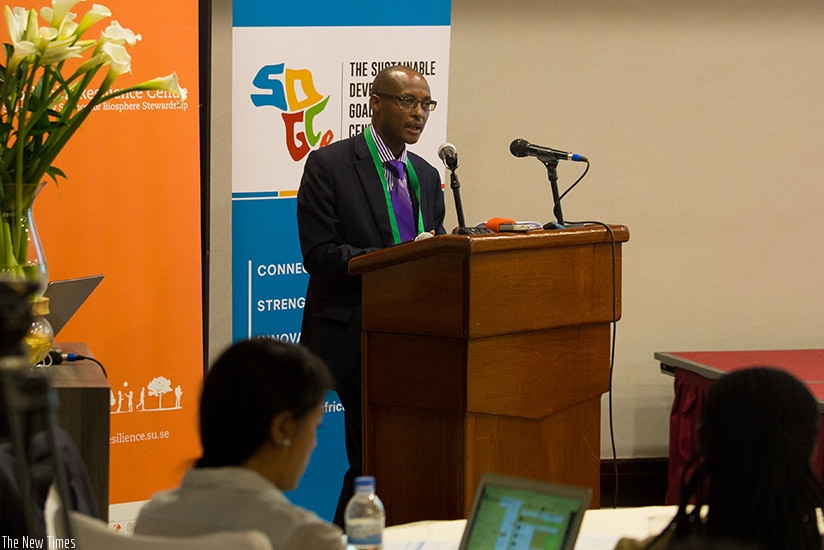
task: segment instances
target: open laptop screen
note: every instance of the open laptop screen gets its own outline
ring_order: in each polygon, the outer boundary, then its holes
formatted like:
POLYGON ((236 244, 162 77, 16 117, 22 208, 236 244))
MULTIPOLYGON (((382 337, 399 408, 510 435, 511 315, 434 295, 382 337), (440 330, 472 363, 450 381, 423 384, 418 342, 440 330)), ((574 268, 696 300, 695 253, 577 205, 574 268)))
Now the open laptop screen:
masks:
POLYGON ((66 324, 97 286, 103 278, 103 274, 85 277, 53 281, 49 283, 44 296, 49 298, 50 313, 46 316, 52 326, 55 337, 66 324))
POLYGON ((501 476, 494 476, 486 474, 479 485, 461 545, 460 550, 516 549, 571 550, 577 537, 583 515, 591 499, 591 490, 586 488, 565 486, 501 476))

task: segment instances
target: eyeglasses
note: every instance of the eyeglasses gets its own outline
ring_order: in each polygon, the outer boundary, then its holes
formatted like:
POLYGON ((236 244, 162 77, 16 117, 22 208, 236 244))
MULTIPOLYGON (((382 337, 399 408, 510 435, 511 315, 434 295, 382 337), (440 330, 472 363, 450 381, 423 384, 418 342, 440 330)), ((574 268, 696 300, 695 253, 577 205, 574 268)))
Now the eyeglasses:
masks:
POLYGON ((395 99, 404 110, 413 110, 420 104, 424 112, 425 111, 433 111, 437 105, 437 101, 431 100, 419 100, 411 96, 402 97, 384 93, 374 92, 379 97, 395 99))

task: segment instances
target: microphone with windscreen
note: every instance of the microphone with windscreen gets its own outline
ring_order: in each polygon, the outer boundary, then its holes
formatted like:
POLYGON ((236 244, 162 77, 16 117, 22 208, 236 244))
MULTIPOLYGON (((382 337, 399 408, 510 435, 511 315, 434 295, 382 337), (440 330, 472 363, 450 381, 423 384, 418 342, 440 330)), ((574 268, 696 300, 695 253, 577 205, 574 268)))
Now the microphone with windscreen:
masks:
POLYGON ((456 150, 454 145, 450 143, 443 143, 438 150, 438 156, 444 163, 448 169, 455 170, 458 166, 458 159, 456 150))

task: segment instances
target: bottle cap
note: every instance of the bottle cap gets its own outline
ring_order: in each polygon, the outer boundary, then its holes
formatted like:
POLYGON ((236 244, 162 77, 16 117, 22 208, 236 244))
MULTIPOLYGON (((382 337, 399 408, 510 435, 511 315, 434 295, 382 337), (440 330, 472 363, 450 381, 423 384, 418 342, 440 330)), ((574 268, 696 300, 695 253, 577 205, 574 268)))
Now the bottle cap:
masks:
POLYGON ((355 484, 354 482, 356 492, 374 492, 375 488, 375 478, 372 476, 360 476, 355 478, 355 484))

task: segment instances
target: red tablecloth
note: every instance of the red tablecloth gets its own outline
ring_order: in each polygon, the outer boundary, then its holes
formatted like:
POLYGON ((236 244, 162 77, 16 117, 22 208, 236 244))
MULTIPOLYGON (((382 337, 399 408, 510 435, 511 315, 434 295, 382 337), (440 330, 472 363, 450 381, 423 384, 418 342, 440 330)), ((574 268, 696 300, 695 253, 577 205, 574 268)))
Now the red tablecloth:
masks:
POLYGON ((817 399, 821 415, 821 428, 818 439, 818 451, 813 460, 813 469, 820 479, 824 479, 824 350, 767 350, 763 351, 733 351, 656 353, 655 357, 661 362, 662 370, 673 374, 675 395, 670 417, 668 488, 665 503, 669 505, 678 503, 679 493, 684 466, 696 450, 695 427, 700 417, 704 400, 714 380, 726 373, 754 366, 773 366, 788 371, 803 381, 817 399))

